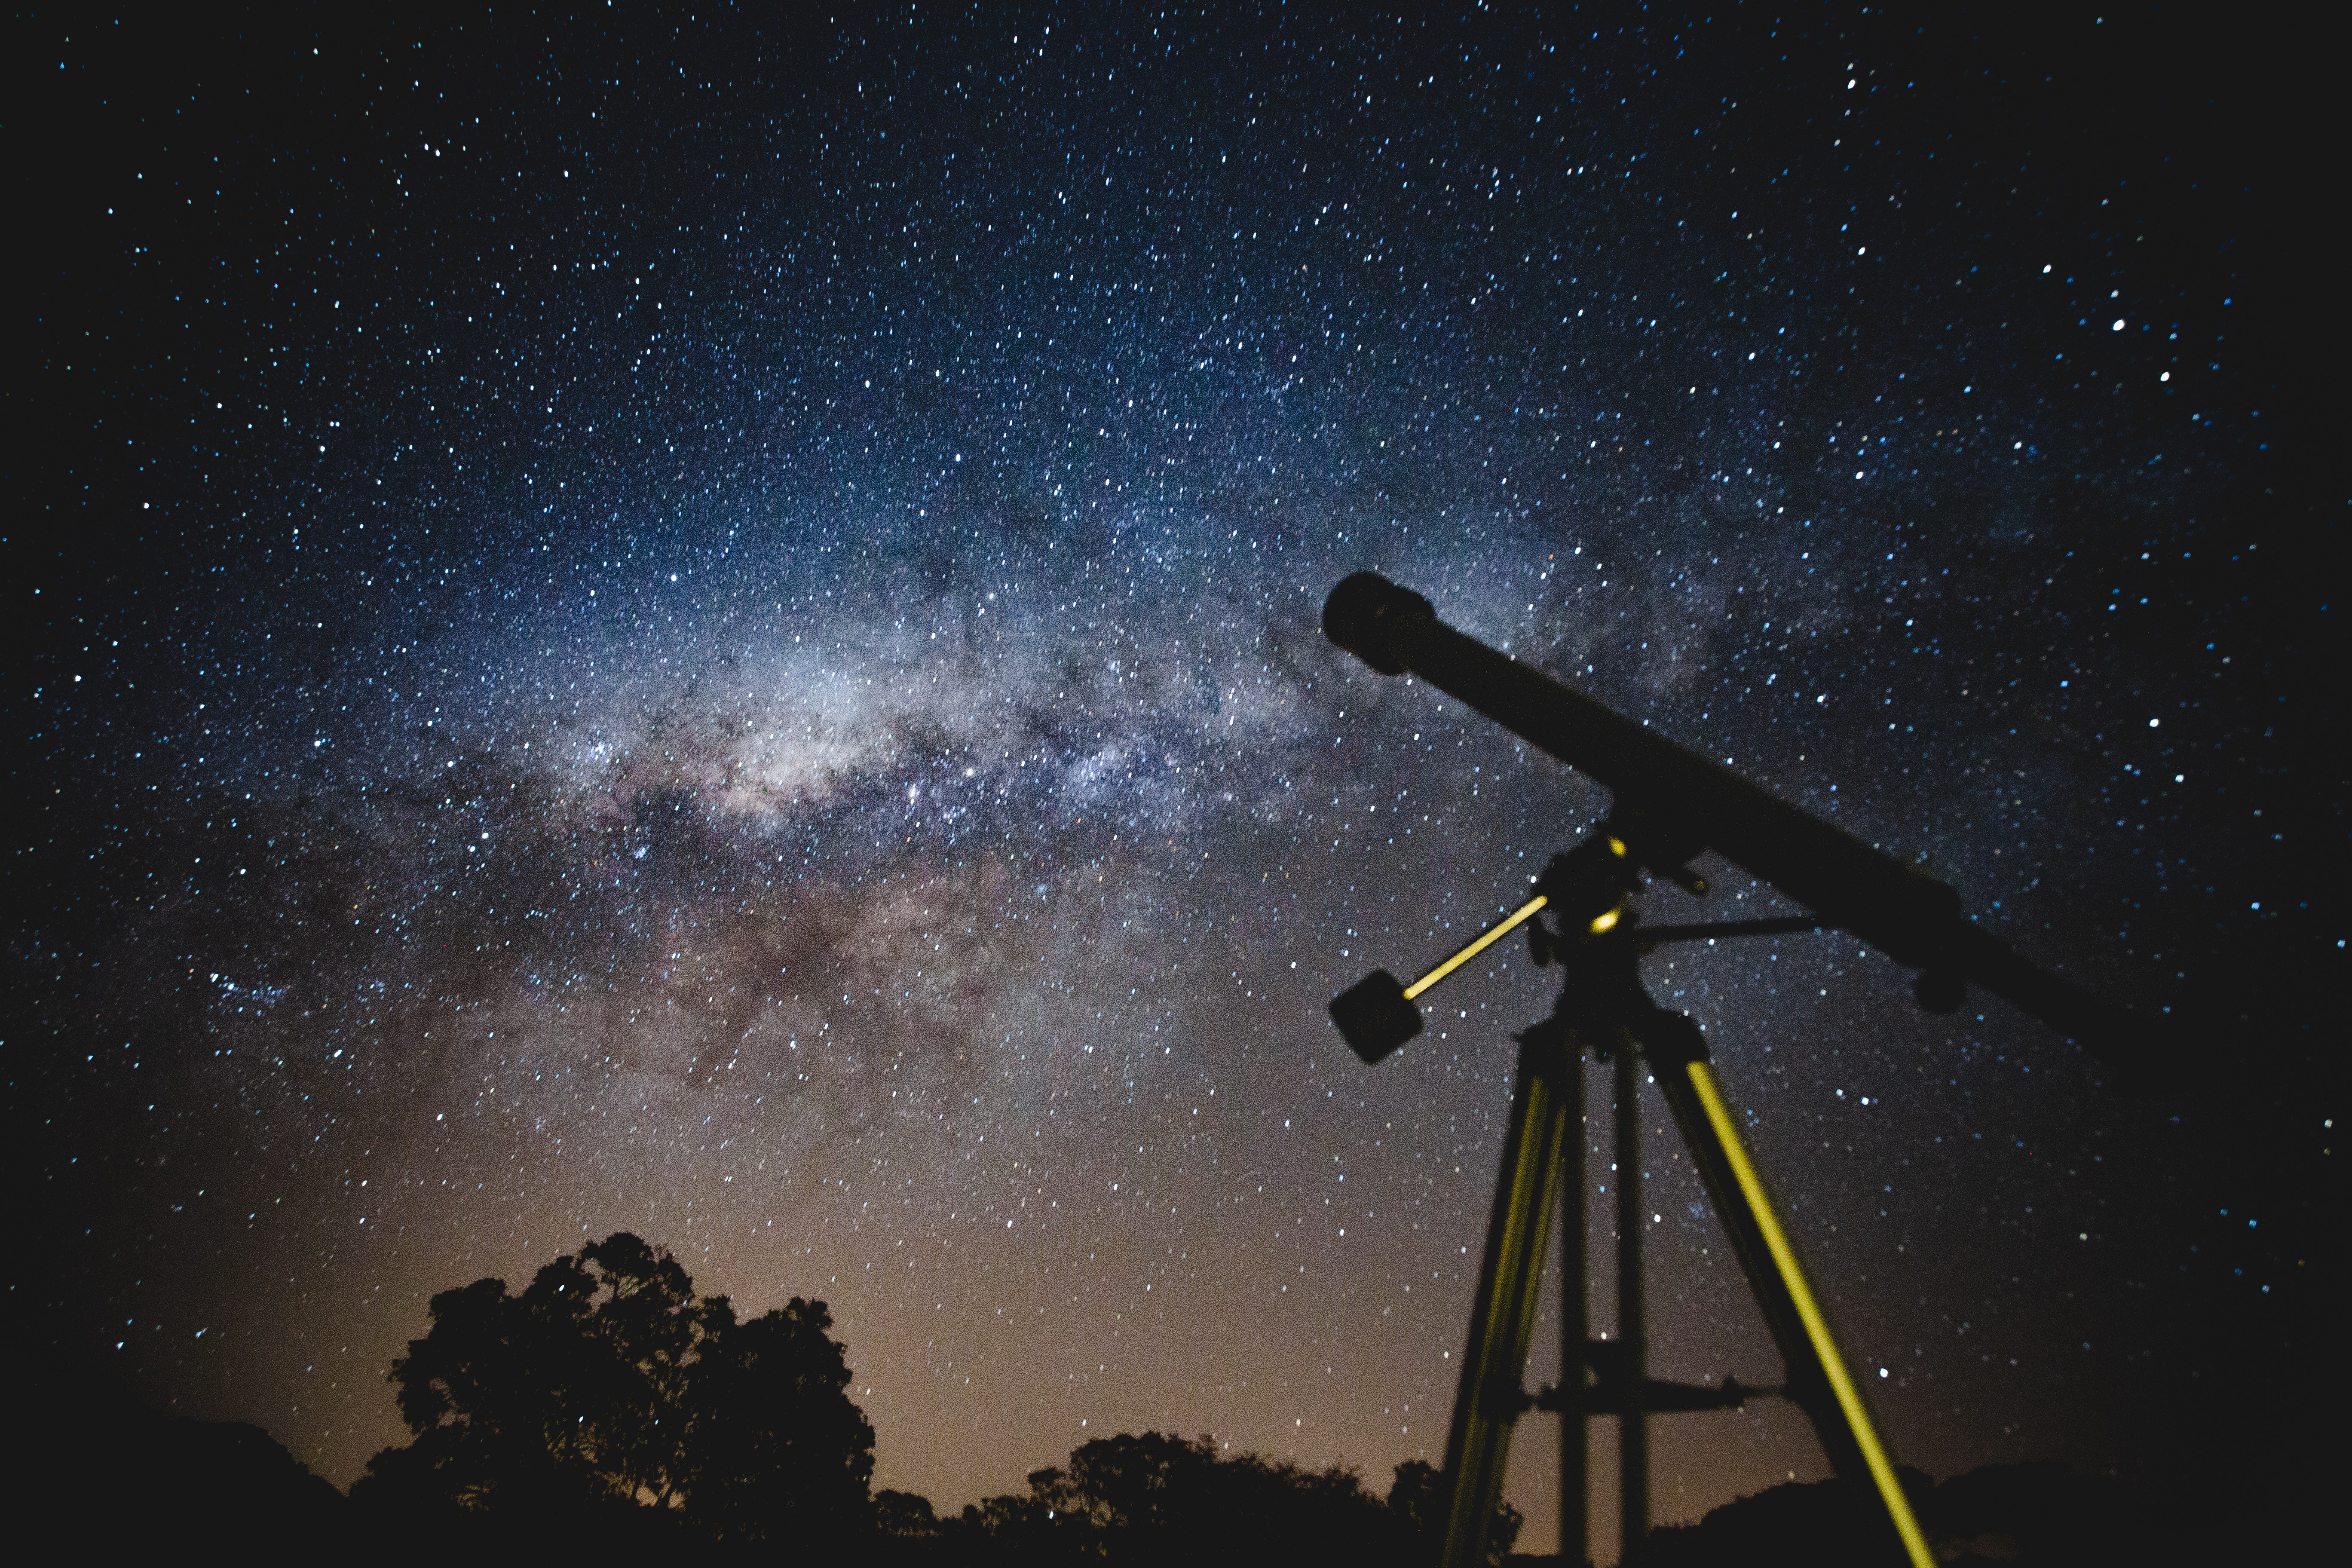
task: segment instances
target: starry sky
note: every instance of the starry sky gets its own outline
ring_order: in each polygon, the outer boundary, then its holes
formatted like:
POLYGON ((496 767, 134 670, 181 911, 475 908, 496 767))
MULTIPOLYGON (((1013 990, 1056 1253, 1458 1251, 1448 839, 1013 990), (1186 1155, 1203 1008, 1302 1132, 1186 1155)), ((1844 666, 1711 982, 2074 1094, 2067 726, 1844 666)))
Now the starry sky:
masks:
MULTIPOLYGON (((1512 942, 1432 994, 1429 1034, 1374 1069, 1345 1051, 1323 1005, 1375 964, 1410 974, 1490 920, 1607 808, 1606 794, 1420 684, 1380 679, 1319 636, 1323 595, 1366 566, 1430 595, 1443 616, 1956 884, 1974 916, 2039 962, 2185 1028, 2196 1065, 2169 1096, 2126 1098, 2078 1050, 1989 997, 1930 1018, 1891 962, 1835 933, 1660 952, 1645 978, 1701 1021, 1899 1458, 1940 1476, 2020 1458, 2153 1475, 2241 1449, 2294 1391, 2335 1278, 2316 1252, 2336 1094, 2316 997, 2343 981, 2341 770, 2323 741, 2342 493, 2315 484, 2315 253, 2284 146, 2307 132, 2284 45, 2058 8, 2032 39, 1822 5, 1696 19, 1644 9, 902 7, 478 12, 419 29, 19 19, 20 281, 12 445, 8 1093, 37 1270, 11 1307, 159 1406, 262 1425, 339 1485, 402 1434, 383 1375, 439 1290, 635 1229, 746 1309, 826 1299, 878 1435, 877 1480, 961 1507, 1098 1435, 1160 1427, 1319 1465, 1440 1458, 1515 1052, 1551 991, 1512 942)), ((1770 1383, 1778 1361, 1657 1103, 1645 1172, 1656 1373, 1770 1383)), ((1769 1404, 1655 1423, 1660 1521, 1825 1467, 1800 1418, 1769 1404)), ((1792 912, 1719 861, 1711 897, 1654 891, 1653 921, 1792 912)), ((1509 1489, 1549 1549, 1550 1422, 1529 1419, 1509 1489)), ((1595 1078, 1594 1245, 1613 1182, 1595 1078)))

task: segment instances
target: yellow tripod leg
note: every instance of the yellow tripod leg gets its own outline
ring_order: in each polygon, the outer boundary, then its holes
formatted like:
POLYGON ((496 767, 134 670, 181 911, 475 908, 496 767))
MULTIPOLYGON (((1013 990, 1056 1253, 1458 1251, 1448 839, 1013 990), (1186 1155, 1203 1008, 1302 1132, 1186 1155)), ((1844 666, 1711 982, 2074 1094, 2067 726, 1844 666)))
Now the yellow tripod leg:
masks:
POLYGON ((1449 1501, 1441 1562, 1446 1568, 1484 1568, 1489 1530, 1500 1495, 1513 1425, 1527 1405, 1521 1384, 1531 1340, 1544 1251, 1559 1188, 1566 1105, 1554 1077, 1567 1058, 1557 1031, 1537 1030, 1522 1047, 1492 1217, 1455 1400, 1445 1465, 1449 1501))
MULTIPOLYGON (((1822 1412, 1809 1410, 1838 1470, 1847 1472, 1856 1458, 1874 1486, 1913 1568, 1935 1568, 1936 1560, 1919 1527, 1856 1385, 1847 1369, 1759 1175, 1741 1144, 1735 1121, 1706 1060, 1694 1059, 1680 1065, 1691 1104, 1675 1106, 1693 1150, 1717 1155, 1719 1173, 1702 1158, 1703 1173, 1727 1175, 1732 1191, 1715 1193, 1717 1205, 1743 1253, 1759 1246, 1778 1283, 1780 1300, 1769 1300, 1753 1262, 1748 1269, 1790 1366, 1792 1384, 1806 1381, 1805 1373, 1813 1373, 1832 1394, 1852 1447, 1836 1440, 1822 1412), (1803 1351, 1788 1343, 1788 1318, 1802 1336, 1803 1351)), ((1675 1069, 1662 1066, 1657 1077, 1666 1086, 1675 1069)), ((1669 1102, 1682 1099, 1670 1087, 1669 1102)))

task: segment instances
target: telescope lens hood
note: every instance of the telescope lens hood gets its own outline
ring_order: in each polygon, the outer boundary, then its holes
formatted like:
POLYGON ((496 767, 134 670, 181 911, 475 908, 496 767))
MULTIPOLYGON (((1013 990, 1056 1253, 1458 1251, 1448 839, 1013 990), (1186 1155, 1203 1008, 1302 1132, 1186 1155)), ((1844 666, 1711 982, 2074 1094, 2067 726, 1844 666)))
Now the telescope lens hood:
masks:
POLYGON ((1376 671, 1391 676, 1403 674, 1406 667, 1390 651, 1386 629, 1392 617, 1417 616, 1435 619, 1432 602, 1371 572, 1355 573, 1340 582, 1327 600, 1321 621, 1327 638, 1357 656, 1376 671))

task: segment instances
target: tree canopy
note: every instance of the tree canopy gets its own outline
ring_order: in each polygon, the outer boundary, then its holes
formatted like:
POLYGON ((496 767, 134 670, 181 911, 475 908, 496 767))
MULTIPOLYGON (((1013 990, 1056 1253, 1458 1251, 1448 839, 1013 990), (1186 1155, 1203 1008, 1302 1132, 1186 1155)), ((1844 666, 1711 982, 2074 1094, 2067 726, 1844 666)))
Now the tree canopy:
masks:
POLYGON ((544 1266, 520 1295, 493 1277, 433 1297, 429 1329, 390 1370, 399 1410, 415 1440, 375 1455, 353 1500, 409 1517, 452 1510, 517 1521, 646 1509, 680 1515, 704 1535, 731 1542, 819 1537, 867 1524, 874 1432, 846 1392, 850 1373, 825 1303, 795 1298, 784 1308, 740 1322, 727 1297, 698 1295, 687 1271, 672 1258, 623 1231, 544 1266))
MULTIPOLYGON (((1068 1465, 1032 1472, 1027 1493, 999 1496, 968 1509, 941 1534, 964 1537, 982 1558, 1104 1561, 1144 1565, 1213 1559, 1227 1564, 1328 1560, 1378 1564, 1433 1561, 1441 1521, 1434 1468, 1418 1460, 1399 1465, 1386 1500, 1367 1490, 1358 1471, 1340 1466, 1315 1471, 1254 1454, 1227 1455, 1207 1436, 1190 1440, 1148 1431, 1090 1441, 1072 1453, 1068 1465)), ((1493 1530, 1492 1556, 1499 1563, 1519 1532, 1520 1516, 1503 1504, 1493 1530)))

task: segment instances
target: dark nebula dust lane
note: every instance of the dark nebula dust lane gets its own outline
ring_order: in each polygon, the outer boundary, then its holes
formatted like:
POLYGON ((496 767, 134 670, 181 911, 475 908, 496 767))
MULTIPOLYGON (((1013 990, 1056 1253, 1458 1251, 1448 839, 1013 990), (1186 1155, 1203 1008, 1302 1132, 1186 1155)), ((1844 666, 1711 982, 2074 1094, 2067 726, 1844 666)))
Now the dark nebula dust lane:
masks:
MULTIPOLYGON (((437 1291, 634 1229, 753 1312, 802 1294, 828 1301, 878 1436, 877 1480, 960 1507, 1106 1434, 1158 1427, 1319 1465, 1439 1458, 1521 1027, 1550 1001, 1515 942, 1433 993, 1429 1034, 1372 1070, 1348 1055, 1322 1007, 1371 966, 1410 971, 1486 923, 1608 806, 1605 794, 1420 684, 1377 679, 1318 632, 1330 585, 1370 567, 1431 596, 1444 616, 1955 884, 1988 928, 2103 994, 2265 1044, 2185 1097, 2126 1100, 2074 1049, 1989 998, 1929 1018, 1889 961, 1836 932, 1659 952, 1645 978, 1703 1024, 1900 1458, 1940 1476, 2021 1458, 2147 1474, 2233 1449, 2297 1372, 2334 1284, 2316 1252, 2336 1092, 2314 1000, 2343 978, 2341 767, 2325 761, 2340 495, 2319 497, 2312 261, 2287 194, 2299 97, 2263 89, 2272 46, 2067 12, 2033 43, 1834 7, 1693 22, 1634 8, 1378 18, 1296 8, 508 16, 329 33, 28 19, 16 142, 42 236, 21 304, 7 595, 17 622, 7 1085, 42 1282, 12 1289, 52 1342, 161 1406, 260 1424, 338 1485, 403 1434, 384 1377, 437 1291)), ((1651 1106, 1652 1363, 1664 1376, 1773 1382, 1777 1363, 1695 1178, 1651 1106)), ((1659 1424, 1657 1517, 1677 1521, 1824 1463, 1792 1415, 1759 1407, 1659 1424)), ((1744 918, 1792 907, 1720 864, 1706 902, 1658 889, 1651 919, 1744 918)), ((1511 1488, 1549 1550, 1551 1439, 1529 1425, 1511 1488)), ((1595 1242, 1617 1176, 1595 1134, 1595 1242)))

